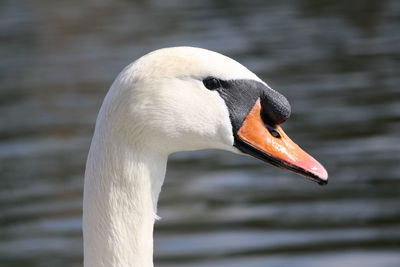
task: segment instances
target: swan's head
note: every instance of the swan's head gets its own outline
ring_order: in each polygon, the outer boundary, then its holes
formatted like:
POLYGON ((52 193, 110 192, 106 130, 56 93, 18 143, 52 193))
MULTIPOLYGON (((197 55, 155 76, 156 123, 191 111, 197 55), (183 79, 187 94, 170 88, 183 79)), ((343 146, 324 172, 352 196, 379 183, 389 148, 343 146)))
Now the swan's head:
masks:
POLYGON ((293 171, 323 184, 327 182, 327 173, 322 165, 302 150, 285 134, 280 126, 290 115, 290 105, 285 97, 271 88, 248 69, 232 59, 218 53, 203 49, 190 47, 176 47, 157 50, 142 57, 125 68, 114 82, 102 108, 104 117, 125 142, 140 143, 142 148, 168 153, 179 151, 213 148, 248 154, 279 167, 293 171))

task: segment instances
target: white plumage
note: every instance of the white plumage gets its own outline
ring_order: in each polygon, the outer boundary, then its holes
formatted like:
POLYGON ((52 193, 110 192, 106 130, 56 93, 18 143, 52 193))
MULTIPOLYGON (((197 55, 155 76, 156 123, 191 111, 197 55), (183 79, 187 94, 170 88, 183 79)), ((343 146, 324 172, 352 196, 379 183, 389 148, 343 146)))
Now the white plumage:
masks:
POLYGON ((215 148, 239 152, 233 145, 233 135, 227 107, 217 92, 205 89, 201 81, 203 77, 212 76, 224 79, 254 79, 260 81, 258 77, 236 61, 217 53, 203 49, 188 47, 178 47, 157 50, 142 57, 125 68, 115 80, 108 93, 100 110, 88 158, 85 176, 84 211, 83 216, 84 246, 84 259, 86 267, 111 267, 152 266, 153 239, 152 237, 158 197, 164 178, 168 154, 178 151, 215 148))
MULTIPOLYGON (((232 119, 230 113, 236 106, 227 106, 226 102, 216 90, 208 90, 203 82, 209 76, 221 81, 244 81, 253 87, 253 100, 258 98, 258 92, 272 92, 270 88, 253 73, 237 62, 223 55, 203 49, 188 47, 178 47, 157 50, 142 57, 125 68, 115 80, 106 96, 99 113, 88 157, 85 178, 83 215, 84 251, 84 267, 146 267, 153 266, 153 227, 156 217, 158 197, 164 180, 168 155, 178 151, 214 148, 240 153, 235 142, 239 142, 243 149, 249 149, 251 155, 270 161, 276 152, 276 158, 272 163, 304 175, 316 181, 327 182, 327 173, 321 165, 292 142, 277 125, 266 126, 266 121, 262 122, 258 111, 260 100, 253 104, 252 115, 247 116, 242 131, 233 133, 232 123, 238 123, 238 119, 232 119), (268 132, 274 127, 274 137, 268 132), (278 131, 282 136, 276 138, 278 131)), ((248 106, 250 100, 241 98, 237 105, 248 106)), ((240 95, 245 88, 235 92, 240 95)), ((273 91, 275 96, 279 94, 273 91)))

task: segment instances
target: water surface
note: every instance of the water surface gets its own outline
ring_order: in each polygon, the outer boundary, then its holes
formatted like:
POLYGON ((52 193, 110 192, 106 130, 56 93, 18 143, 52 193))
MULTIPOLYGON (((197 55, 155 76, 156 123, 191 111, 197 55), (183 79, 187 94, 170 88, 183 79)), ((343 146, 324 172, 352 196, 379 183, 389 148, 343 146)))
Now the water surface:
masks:
POLYGON ((216 50, 240 61, 289 98, 294 113, 284 127, 289 135, 323 163, 330 173, 329 186, 322 187, 293 174, 280 170, 251 158, 218 151, 205 151, 175 154, 171 158, 163 191, 160 197, 159 214, 162 218, 155 227, 155 266, 348 266, 383 267, 400 266, 400 104, 400 1, 319 1, 313 0, 291 1, 215 1, 188 2, 155 0, 151 1, 18 1, 6 0, 0 2, 0 180, 0 266, 82 266, 81 206, 84 165, 96 116, 102 100, 113 79, 123 67, 138 57, 156 48, 179 45, 191 45, 216 50))

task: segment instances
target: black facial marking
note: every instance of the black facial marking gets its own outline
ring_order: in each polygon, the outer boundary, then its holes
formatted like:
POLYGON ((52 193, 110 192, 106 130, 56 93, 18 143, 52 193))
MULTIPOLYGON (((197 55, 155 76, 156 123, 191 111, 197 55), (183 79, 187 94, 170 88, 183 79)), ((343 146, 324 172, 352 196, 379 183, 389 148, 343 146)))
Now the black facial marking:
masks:
POLYGON ((216 89, 216 90, 224 100, 229 110, 231 120, 234 134, 235 136, 242 125, 245 119, 255 104, 259 97, 261 101, 261 116, 265 124, 273 128, 274 125, 280 124, 286 120, 290 115, 290 104, 284 96, 260 82, 253 80, 242 79, 238 80, 220 80, 220 87, 216 89))
POLYGON ((290 105, 286 98, 275 90, 269 90, 268 92, 264 91, 261 96, 262 118, 265 123, 269 123, 272 125, 278 125, 284 122, 290 117, 291 109, 290 105))

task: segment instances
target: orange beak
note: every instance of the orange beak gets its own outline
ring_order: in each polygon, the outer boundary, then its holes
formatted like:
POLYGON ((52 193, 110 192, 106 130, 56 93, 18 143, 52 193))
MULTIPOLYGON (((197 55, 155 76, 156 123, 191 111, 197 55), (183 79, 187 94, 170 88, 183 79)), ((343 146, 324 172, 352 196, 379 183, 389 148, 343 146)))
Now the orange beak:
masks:
POLYGON ((264 123, 261 117, 261 109, 260 100, 259 98, 245 119, 241 127, 237 133, 237 136, 240 141, 239 147, 247 153, 260 159, 269 162, 275 166, 289 170, 304 176, 321 184, 327 184, 328 180, 328 173, 322 165, 311 156, 304 151, 288 137, 279 125, 271 126, 264 123))

